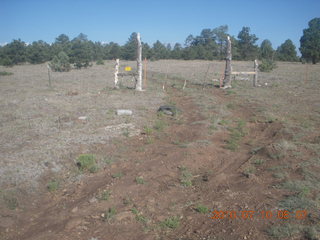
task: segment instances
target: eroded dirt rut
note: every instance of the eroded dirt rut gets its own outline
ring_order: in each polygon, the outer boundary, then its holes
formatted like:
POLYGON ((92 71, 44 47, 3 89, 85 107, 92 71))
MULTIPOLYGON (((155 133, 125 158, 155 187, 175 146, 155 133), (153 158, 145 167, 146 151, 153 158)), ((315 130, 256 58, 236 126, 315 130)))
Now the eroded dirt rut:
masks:
MULTIPOLYGON (((268 223, 258 218, 249 220, 239 219, 210 219, 211 213, 201 214, 194 209, 200 204, 206 206, 211 210, 229 211, 252 210, 256 211, 273 208, 277 199, 275 190, 270 187, 270 174, 265 171, 247 176, 243 174, 246 164, 251 157, 250 150, 258 145, 262 146, 271 143, 281 125, 270 123, 248 121, 254 114, 251 107, 244 103, 232 111, 232 117, 246 119, 247 135, 241 140, 238 150, 234 152, 224 148, 230 133, 227 129, 221 129, 210 134, 207 118, 196 103, 196 99, 176 89, 169 89, 169 95, 171 99, 181 111, 178 118, 165 118, 168 125, 163 131, 155 131, 150 135, 141 135, 136 137, 123 139, 120 143, 112 145, 96 145, 91 148, 97 153, 109 153, 115 155, 119 160, 95 174, 88 175, 84 180, 76 184, 70 184, 64 189, 35 198, 23 210, 7 215, 16 222, 13 227, 7 229, 3 239, 41 240, 46 239, 79 239, 83 240, 96 239, 241 239, 268 239, 262 230, 268 223), (163 222, 170 217, 178 218, 179 226, 174 229, 163 227, 163 222), (98 200, 103 191, 110 191, 109 200, 98 200), (108 209, 116 209, 116 215, 108 217, 108 209)), ((218 103, 228 102, 233 97, 225 95, 220 89, 208 89, 215 97, 218 103)))

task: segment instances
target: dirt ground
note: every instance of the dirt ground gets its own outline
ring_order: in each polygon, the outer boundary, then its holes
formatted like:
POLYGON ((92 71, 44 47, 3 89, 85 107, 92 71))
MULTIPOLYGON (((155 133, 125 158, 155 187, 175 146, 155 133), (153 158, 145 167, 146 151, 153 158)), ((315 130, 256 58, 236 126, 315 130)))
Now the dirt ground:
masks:
MULTIPOLYGON (((315 66, 289 63, 278 63, 278 68, 271 73, 259 73, 260 88, 252 88, 249 76, 236 77, 231 90, 222 90, 216 87, 224 66, 223 62, 165 60, 148 63, 148 89, 144 92, 135 92, 130 78, 123 79, 121 89, 116 91, 112 87, 113 61, 108 61, 103 65, 67 73, 52 73, 53 89, 48 88, 48 77, 45 65, 27 65, 1 69, 15 74, 0 77, 0 133, 0 150, 2 157, 0 172, 0 239, 42 239, 79 239, 83 240, 128 239, 319 239, 320 203, 319 183, 320 153, 319 89, 320 65, 315 66), (95 155, 97 167, 94 171, 80 171, 76 163, 82 153, 95 155), (173 105, 180 110, 174 117, 156 113, 158 107, 163 104, 173 105), (118 109, 133 109, 133 116, 118 116, 114 113, 118 109), (79 120, 80 116, 87 116, 86 120, 79 120), (188 80, 183 91, 184 80, 188 80)), ((253 63, 249 62, 234 62, 234 71, 251 70, 253 63)), ((122 62, 123 66, 127 65, 134 66, 134 62, 122 62)))

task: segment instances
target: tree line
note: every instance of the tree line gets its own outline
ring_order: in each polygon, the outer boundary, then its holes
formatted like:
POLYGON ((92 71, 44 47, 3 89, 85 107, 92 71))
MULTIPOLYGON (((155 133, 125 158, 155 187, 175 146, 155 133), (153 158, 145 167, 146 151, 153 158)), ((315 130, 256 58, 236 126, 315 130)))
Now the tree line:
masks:
MULTIPOLYGON (((27 62, 34 64, 43 63, 49 61, 53 62, 64 61, 73 64, 78 68, 89 66, 91 61, 99 61, 118 58, 126 60, 135 60, 136 56, 136 33, 132 33, 126 43, 122 46, 114 42, 107 43, 95 42, 88 39, 87 35, 81 33, 71 41, 67 35, 63 34, 59 35, 51 45, 41 40, 28 44, 19 39, 12 42, 4 46, 0 47, 0 65, 10 66, 27 62)), ((225 58, 226 42, 226 37, 228 34, 228 26, 224 25, 211 29, 203 29, 198 36, 189 35, 186 39, 184 45, 177 43, 173 46, 156 41, 151 47, 146 43, 142 42, 143 54, 143 58, 154 60, 165 59, 177 59, 192 60, 196 59, 211 60, 222 60, 225 58)), ((266 39, 261 42, 259 47, 257 43, 258 39, 256 35, 251 33, 249 27, 243 27, 236 37, 231 35, 233 60, 243 60, 266 59, 274 61, 297 61, 301 60, 297 55, 296 47, 289 38, 276 49, 274 49, 270 40, 266 39)), ((303 30, 303 35, 300 40, 301 45, 300 50, 302 54, 302 58, 307 61, 318 62, 320 58, 320 18, 314 18, 309 23, 309 28, 303 30)))

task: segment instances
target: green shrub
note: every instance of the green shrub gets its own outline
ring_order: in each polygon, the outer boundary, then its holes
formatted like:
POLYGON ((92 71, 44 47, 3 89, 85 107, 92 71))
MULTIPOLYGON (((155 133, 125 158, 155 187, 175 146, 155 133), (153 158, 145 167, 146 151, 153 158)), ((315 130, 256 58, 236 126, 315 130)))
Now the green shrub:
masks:
POLYGON ((104 63, 103 59, 98 59, 96 63, 98 65, 104 65, 104 63))
POLYGON ((0 76, 9 76, 14 74, 12 72, 0 71, 0 76))
POLYGON ((200 204, 194 209, 198 212, 201 213, 203 213, 204 214, 209 212, 209 208, 207 206, 200 204))
POLYGON ((96 163, 95 156, 91 154, 83 154, 79 156, 76 163, 80 171, 84 171, 87 170, 91 172, 92 173, 96 172, 98 170, 98 166, 97 168, 96 163))
POLYGON ((61 51, 58 55, 54 56, 54 57, 50 63, 50 67, 51 67, 53 71, 64 72, 69 71, 71 69, 70 64, 69 58, 67 54, 65 52, 61 51))
POLYGON ((117 213, 116 209, 113 207, 111 208, 109 208, 104 214, 104 219, 108 221, 112 219, 117 213))
POLYGON ((170 217, 166 219, 160 223, 160 226, 169 228, 174 229, 178 227, 179 227, 180 222, 179 217, 173 216, 174 217, 170 217))
POLYGON ((261 64, 258 67, 261 72, 270 72, 277 67, 275 61, 274 61, 270 59, 263 59, 261 64))
POLYGON ((49 181, 47 185, 47 187, 48 191, 52 192, 57 190, 59 187, 59 183, 56 179, 52 179, 54 180, 49 181))
POLYGON ((136 177, 136 179, 135 180, 137 184, 145 184, 145 181, 143 177, 136 177))

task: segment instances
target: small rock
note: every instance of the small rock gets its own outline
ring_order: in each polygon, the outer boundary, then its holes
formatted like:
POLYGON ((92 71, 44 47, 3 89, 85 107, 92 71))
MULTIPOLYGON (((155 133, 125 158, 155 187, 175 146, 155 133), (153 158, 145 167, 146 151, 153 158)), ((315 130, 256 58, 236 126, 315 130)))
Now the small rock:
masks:
POLYGON ((119 108, 116 112, 117 115, 132 115, 133 114, 132 110, 120 109, 119 108))
POLYGON ((95 203, 98 201, 96 197, 92 197, 89 201, 89 203, 92 203, 90 204, 95 203))
POLYGON ((73 208, 71 212, 74 213, 76 213, 78 211, 78 207, 74 207, 76 208, 73 208))
POLYGON ((79 120, 83 120, 83 121, 87 120, 87 116, 82 116, 78 117, 79 120))

